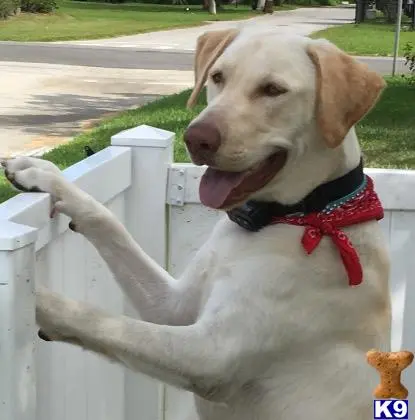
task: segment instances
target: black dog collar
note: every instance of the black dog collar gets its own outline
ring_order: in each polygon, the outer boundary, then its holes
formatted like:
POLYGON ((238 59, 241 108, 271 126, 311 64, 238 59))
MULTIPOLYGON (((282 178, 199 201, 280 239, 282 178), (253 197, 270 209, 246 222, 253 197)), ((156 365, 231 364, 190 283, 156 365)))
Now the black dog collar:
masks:
POLYGON ((326 208, 330 204, 352 194, 361 187, 365 180, 365 176, 363 172, 363 161, 362 158, 358 166, 343 176, 334 180, 321 185, 315 189, 302 200, 296 204, 290 205, 286 205, 276 202, 262 202, 250 200, 241 206, 233 209, 227 212, 229 219, 249 231, 257 231, 270 224, 274 217, 281 217, 294 214, 301 214, 305 215, 310 213, 319 212, 326 208))

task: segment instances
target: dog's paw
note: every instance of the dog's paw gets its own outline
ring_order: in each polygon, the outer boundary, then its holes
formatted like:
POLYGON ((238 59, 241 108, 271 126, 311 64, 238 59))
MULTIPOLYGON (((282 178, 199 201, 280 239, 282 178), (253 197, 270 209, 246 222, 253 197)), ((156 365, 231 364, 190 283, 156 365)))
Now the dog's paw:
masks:
POLYGON ((36 321, 40 329, 38 333, 39 338, 45 341, 59 341, 76 343, 75 339, 71 337, 70 326, 71 321, 77 312, 73 302, 65 298, 42 287, 36 291, 36 321))
POLYGON ((6 177, 12 185, 20 191, 31 192, 43 192, 48 193, 52 196, 53 205, 50 214, 52 218, 58 213, 63 213, 73 220, 68 224, 71 230, 82 233, 90 228, 99 228, 103 213, 106 214, 106 210, 87 194, 74 185, 67 181, 63 176, 62 172, 51 162, 40 159, 28 157, 19 157, 17 158, 0 160, 1 165, 4 167, 6 177))
POLYGON ((2 159, 1 164, 4 168, 5 175, 9 182, 18 190, 26 192, 43 192, 50 193, 54 198, 59 199, 57 195, 56 181, 62 178, 62 175, 58 167, 57 167, 51 162, 40 159, 28 157, 18 157, 11 159, 2 159))

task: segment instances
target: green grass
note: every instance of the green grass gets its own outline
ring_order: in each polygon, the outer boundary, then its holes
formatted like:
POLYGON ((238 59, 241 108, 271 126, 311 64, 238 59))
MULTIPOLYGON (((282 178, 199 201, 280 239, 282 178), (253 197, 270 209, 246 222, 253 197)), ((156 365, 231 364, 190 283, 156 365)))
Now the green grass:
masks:
MULTIPOLYGON (((395 32, 395 25, 386 24, 383 18, 379 18, 371 22, 366 22, 358 25, 352 24, 343 25, 316 32, 312 34, 312 38, 325 38, 336 44, 337 46, 350 54, 356 55, 389 56, 393 55, 394 40, 395 32)), ((409 31, 409 20, 405 16, 402 23, 402 30, 400 34, 400 55, 402 55, 405 43, 410 42, 415 43, 415 31, 409 31)))
MULTIPOLYGON (((388 86, 377 105, 357 126, 357 131, 365 156, 365 165, 369 167, 404 168, 410 168, 415 169, 415 122, 413 106, 415 102, 415 85, 409 86, 407 81, 401 78, 387 78, 388 86)), ((174 159, 178 162, 189 162, 182 139, 184 131, 191 120, 203 109, 205 102, 205 97, 201 96, 198 104, 191 112, 184 107, 190 91, 186 90, 182 93, 166 97, 153 102, 140 108, 123 112, 102 122, 95 128, 76 137, 72 142, 58 147, 47 153, 43 157, 54 162, 63 169, 85 158, 83 147, 88 144, 95 152, 109 146, 111 136, 122 130, 142 124, 146 124, 171 131, 177 134, 174 152, 174 159)), ((4 178, 0 178, 0 202, 16 194, 5 181, 4 178)))
POLYGON ((377 105, 357 126, 357 131, 365 156, 367 166, 374 167, 390 168, 415 169, 415 118, 414 114, 415 94, 415 85, 408 85, 406 79, 398 78, 388 80, 388 86, 377 105))
MULTIPOLYGON (((56 13, 48 14, 32 14, 24 13, 4 21, 0 21, 0 40, 15 41, 53 41, 107 38, 116 36, 134 34, 159 30, 200 25, 207 21, 222 20, 233 20, 244 19, 262 14, 263 13, 251 11, 249 6, 239 5, 237 9, 233 6, 226 6, 214 16, 203 10, 199 6, 142 4, 138 3, 122 4, 64 1, 56 13), (190 10, 186 11, 187 6, 190 10)), ((290 9, 288 5, 283 9, 290 9)))

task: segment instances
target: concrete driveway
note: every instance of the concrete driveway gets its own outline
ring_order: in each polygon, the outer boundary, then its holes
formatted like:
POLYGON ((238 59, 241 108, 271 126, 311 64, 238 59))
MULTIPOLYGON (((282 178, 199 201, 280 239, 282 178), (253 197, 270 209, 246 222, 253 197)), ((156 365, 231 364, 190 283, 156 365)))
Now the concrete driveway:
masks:
POLYGON ((2 98, 0 112, 0 156, 23 154, 34 154, 46 151, 52 147, 70 140, 72 136, 89 126, 92 121, 112 112, 139 106, 160 96, 175 93, 188 87, 193 76, 191 71, 151 70, 107 69, 93 67, 7 62, 0 63, 0 94, 2 98))

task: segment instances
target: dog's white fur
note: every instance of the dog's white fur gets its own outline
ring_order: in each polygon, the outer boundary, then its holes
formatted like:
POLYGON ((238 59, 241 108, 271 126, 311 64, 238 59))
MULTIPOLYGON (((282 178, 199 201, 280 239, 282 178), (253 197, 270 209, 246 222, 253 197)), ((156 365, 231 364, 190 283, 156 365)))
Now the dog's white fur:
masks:
MULTIPOLYGON (((388 287, 389 262, 380 228, 375 221, 344 229, 360 255, 365 280, 359 287, 351 288, 339 255, 329 238, 325 237, 312 255, 306 255, 301 245, 302 228, 283 224, 270 226, 257 233, 249 233, 223 217, 204 246, 179 279, 174 279, 147 256, 126 230, 107 209, 64 179, 51 163, 28 157, 21 157, 3 162, 9 178, 27 190, 35 188, 52 194, 57 210, 71 217, 76 227, 97 249, 140 314, 142 320, 110 315, 101 310, 39 288, 37 294, 37 323, 52 340, 65 341, 102 354, 135 370, 194 393, 199 420, 369 420, 372 414, 372 391, 377 382, 377 372, 366 363, 365 352, 372 348, 388 350, 390 339, 390 307, 388 287)), ((360 158, 360 150, 353 126, 339 147, 327 147, 316 121, 316 68, 306 51, 308 46, 323 42, 297 37, 288 38, 272 32, 255 34, 242 32, 215 62, 211 71, 220 70, 226 74, 225 86, 208 85, 209 104, 195 121, 218 112, 228 128, 226 139, 219 152, 219 166, 224 169, 243 170, 264 158, 276 146, 289 148, 290 155, 286 167, 255 197, 291 203, 300 199, 319 184, 342 175, 357 165, 360 158), (271 75, 290 92, 277 98, 253 98, 250 94, 255 85, 271 75)))

